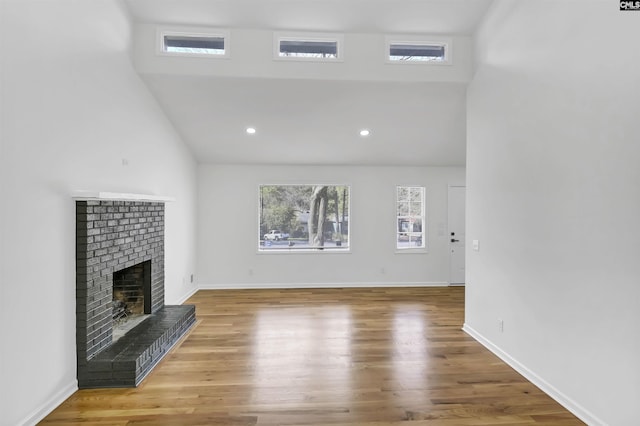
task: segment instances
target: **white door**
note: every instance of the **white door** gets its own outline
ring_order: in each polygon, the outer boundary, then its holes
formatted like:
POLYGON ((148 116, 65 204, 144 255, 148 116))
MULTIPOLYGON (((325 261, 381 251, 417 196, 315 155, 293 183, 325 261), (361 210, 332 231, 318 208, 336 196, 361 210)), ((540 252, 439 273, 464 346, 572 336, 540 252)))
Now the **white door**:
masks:
POLYGON ((450 285, 461 285, 465 283, 465 196, 466 188, 463 186, 449 186, 448 191, 448 233, 450 252, 450 276, 449 281, 450 285))

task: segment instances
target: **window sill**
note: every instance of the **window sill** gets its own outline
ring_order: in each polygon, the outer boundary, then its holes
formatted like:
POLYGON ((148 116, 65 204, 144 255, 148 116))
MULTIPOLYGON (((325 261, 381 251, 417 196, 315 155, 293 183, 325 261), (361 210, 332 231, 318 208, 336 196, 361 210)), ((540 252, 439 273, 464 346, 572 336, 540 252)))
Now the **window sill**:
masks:
POLYGON ((397 249, 395 250, 395 254, 427 254, 429 249, 425 248, 408 248, 406 249, 397 249))
POLYGON ((264 250, 259 249, 255 252, 260 255, 266 254, 267 255, 273 255, 290 254, 288 255, 297 254, 302 254, 306 255, 311 254, 319 254, 323 255, 330 254, 350 254, 352 250, 348 249, 342 249, 338 250, 334 249, 323 250, 315 249, 290 249, 282 248, 284 249, 264 250))

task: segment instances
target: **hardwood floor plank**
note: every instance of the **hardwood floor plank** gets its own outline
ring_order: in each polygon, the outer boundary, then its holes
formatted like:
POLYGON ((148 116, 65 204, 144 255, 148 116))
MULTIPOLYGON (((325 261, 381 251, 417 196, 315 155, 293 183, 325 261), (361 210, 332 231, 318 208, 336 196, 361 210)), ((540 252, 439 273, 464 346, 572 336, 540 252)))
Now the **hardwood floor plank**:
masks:
POLYGON ((317 425, 371 426, 410 424, 415 425, 579 425, 583 423, 463 332, 464 287, 447 288, 294 289, 288 290, 200 290, 188 302, 196 305, 198 322, 186 338, 176 346, 137 389, 79 390, 43 420, 42 424, 145 425, 317 425))

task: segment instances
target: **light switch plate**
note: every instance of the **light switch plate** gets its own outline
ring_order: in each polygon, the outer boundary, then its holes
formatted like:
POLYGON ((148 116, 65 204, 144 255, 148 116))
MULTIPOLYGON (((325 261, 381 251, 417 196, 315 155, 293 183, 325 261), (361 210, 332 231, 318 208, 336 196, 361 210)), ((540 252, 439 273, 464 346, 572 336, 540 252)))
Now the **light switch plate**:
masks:
POLYGON ((472 242, 473 250, 475 251, 479 251, 479 240, 473 240, 472 242))

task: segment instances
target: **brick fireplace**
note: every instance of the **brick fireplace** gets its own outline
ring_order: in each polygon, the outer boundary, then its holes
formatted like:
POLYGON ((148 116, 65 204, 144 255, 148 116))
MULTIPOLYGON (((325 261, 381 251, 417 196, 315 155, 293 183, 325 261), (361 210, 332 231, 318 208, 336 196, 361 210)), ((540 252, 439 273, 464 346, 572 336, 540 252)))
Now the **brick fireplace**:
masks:
POLYGON ((164 305, 164 201, 95 199, 76 199, 76 334, 79 388, 104 387, 126 387, 137 386, 158 362, 195 322, 195 307, 190 305, 168 306, 164 305), (146 316, 114 343, 114 325, 134 315, 146 316))

